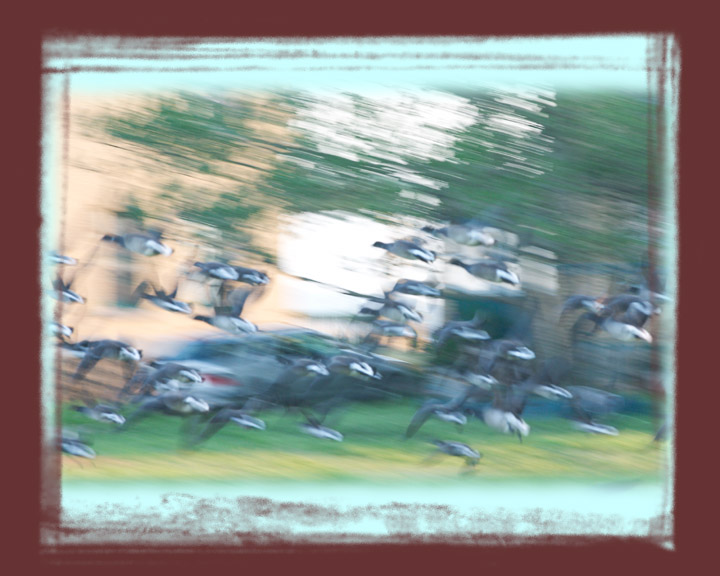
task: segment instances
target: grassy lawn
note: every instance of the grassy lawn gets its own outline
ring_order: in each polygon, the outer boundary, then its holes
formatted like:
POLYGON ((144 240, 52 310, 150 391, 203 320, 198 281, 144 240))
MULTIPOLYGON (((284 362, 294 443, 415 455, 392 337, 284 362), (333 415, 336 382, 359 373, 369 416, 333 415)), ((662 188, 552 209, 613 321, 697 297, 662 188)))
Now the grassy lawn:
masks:
POLYGON ((260 415, 267 424, 266 431, 248 430, 229 424, 195 451, 181 448, 181 418, 155 414, 122 432, 116 432, 114 425, 95 422, 69 409, 63 410, 63 425, 84 430, 92 439, 97 456, 93 462, 63 455, 63 480, 202 481, 266 480, 403 482, 451 478, 470 470, 461 459, 437 454, 432 439, 453 440, 467 443, 484 455, 471 476, 492 479, 543 480, 636 481, 653 480, 663 473, 667 454, 666 445, 652 442, 656 426, 650 417, 617 415, 605 421, 621 431, 617 437, 592 435, 573 429, 569 421, 558 417, 527 417, 532 432, 521 444, 516 437, 502 435, 477 420, 470 420, 463 430, 433 418, 412 439, 404 440, 404 430, 417 407, 410 400, 392 404, 357 404, 345 411, 330 415, 325 423, 345 435, 343 443, 314 438, 299 429, 300 415, 269 412, 260 415))

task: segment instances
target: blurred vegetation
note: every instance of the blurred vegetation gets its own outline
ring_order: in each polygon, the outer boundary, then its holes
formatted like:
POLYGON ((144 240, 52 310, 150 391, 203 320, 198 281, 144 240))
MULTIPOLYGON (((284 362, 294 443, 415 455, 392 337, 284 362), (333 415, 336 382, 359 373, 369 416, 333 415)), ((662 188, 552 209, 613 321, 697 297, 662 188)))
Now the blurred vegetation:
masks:
POLYGON ((97 459, 89 467, 86 461, 64 456, 63 479, 124 480, 181 480, 282 479, 322 481, 416 481, 454 478, 467 469, 462 459, 446 456, 428 463, 427 458, 436 452, 431 440, 439 438, 467 443, 484 454, 474 476, 479 479, 576 480, 582 481, 659 480, 665 457, 665 444, 651 442, 657 425, 645 414, 619 414, 608 418, 607 423, 623 430, 619 437, 597 436, 574 430, 568 420, 555 416, 528 414, 532 432, 521 444, 517 438, 492 431, 477 420, 470 420, 462 431, 453 425, 436 420, 429 420, 418 435, 410 440, 404 440, 404 431, 417 405, 407 401, 380 404, 357 404, 328 418, 327 425, 341 429, 345 437, 342 443, 314 438, 299 431, 297 416, 280 412, 265 412, 260 415, 267 425, 267 431, 246 430, 234 425, 226 426, 197 450, 181 450, 181 418, 153 415, 120 433, 115 432, 114 425, 92 421, 69 409, 63 410, 63 425, 83 430, 92 437, 97 459))
MULTIPOLYGON (((186 92, 149 101, 146 108, 108 117, 102 125, 109 136, 135 144, 171 173, 217 179, 212 189, 176 186, 161 193, 184 221, 215 227, 229 246, 252 245, 253 222, 267 214, 269 208, 293 212, 326 210, 363 211, 377 218, 407 215, 460 222, 471 217, 517 233, 526 241, 557 252, 561 262, 637 261, 648 248, 647 208, 649 184, 659 179, 649 180, 649 158, 657 143, 650 122, 654 109, 645 94, 579 92, 554 94, 530 103, 492 91, 459 95, 478 111, 478 119, 465 129, 446 129, 456 138, 451 159, 427 159, 407 154, 398 160, 359 155, 354 158, 319 148, 317 137, 296 122, 316 103, 309 95, 299 93, 210 96, 186 92), (529 127, 524 137, 492 127, 493 118, 515 119, 529 127), (398 169, 442 184, 438 190, 398 176, 398 169), (440 199, 438 207, 417 200, 419 194, 440 199), (517 157, 515 169, 505 161, 517 157)), ((353 101, 356 118, 375 118, 382 129, 379 105, 355 95, 353 101)), ((352 127, 343 126, 349 137, 372 144, 372 134, 352 134, 352 127)), ((170 217, 165 211, 151 216, 161 219, 170 217)))

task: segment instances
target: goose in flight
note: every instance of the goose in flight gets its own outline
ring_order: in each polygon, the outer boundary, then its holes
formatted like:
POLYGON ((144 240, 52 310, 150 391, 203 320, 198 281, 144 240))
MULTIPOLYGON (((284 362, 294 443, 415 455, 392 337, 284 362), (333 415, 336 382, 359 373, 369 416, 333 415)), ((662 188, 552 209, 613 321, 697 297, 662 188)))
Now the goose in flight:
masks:
POLYGON ((107 234, 100 239, 103 241, 113 243, 118 245, 133 253, 146 256, 154 256, 158 255, 169 256, 173 253, 173 249, 160 241, 162 234, 154 231, 145 233, 132 233, 123 235, 107 234))
POLYGON ((452 258, 449 262, 449 264, 461 267, 474 277, 498 283, 506 283, 517 287, 520 283, 519 276, 509 269, 505 263, 499 260, 483 260, 473 263, 466 263, 457 258, 452 258))
POLYGON ((175 298, 179 289, 177 284, 171 293, 166 293, 163 289, 159 289, 152 285, 154 294, 149 294, 146 290, 150 284, 144 280, 135 290, 132 298, 134 302, 144 299, 165 310, 185 314, 192 314, 192 309, 190 305, 175 298))
POLYGON ((84 341, 77 345, 86 350, 73 378, 77 380, 83 380, 86 376, 95 366, 100 360, 106 358, 122 361, 126 377, 130 378, 142 356, 142 351, 135 348, 124 342, 112 340, 101 340, 92 342, 84 341))
POLYGON ((491 246, 495 244, 495 238, 482 226, 474 226, 471 224, 451 224, 446 226, 437 228, 430 226, 423 227, 422 230, 435 235, 443 236, 450 239, 458 244, 469 246, 491 246))
POLYGON ((405 259, 414 260, 419 260, 426 263, 433 263, 437 255, 433 252, 424 248, 417 242, 409 240, 398 240, 394 242, 386 243, 378 241, 373 244, 374 247, 384 249, 390 253, 405 259))
POLYGON ((231 292, 225 300, 227 305, 214 307, 215 312, 214 316, 197 315, 193 317, 195 320, 202 321, 232 334, 236 335, 257 332, 258 328, 251 322, 241 317, 246 302, 254 290, 244 290, 236 289, 231 292))

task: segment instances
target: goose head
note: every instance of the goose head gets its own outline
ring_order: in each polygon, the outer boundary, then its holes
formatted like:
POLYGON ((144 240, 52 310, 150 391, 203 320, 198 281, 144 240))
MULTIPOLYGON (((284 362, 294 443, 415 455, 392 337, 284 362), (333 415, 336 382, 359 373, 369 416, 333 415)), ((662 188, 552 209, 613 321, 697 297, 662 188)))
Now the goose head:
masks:
POLYGON ((178 375, 187 382, 201 383, 204 379, 197 370, 186 368, 180 370, 178 375))
POLYGON ((138 362, 142 357, 142 351, 138 349, 134 348, 130 346, 125 346, 120 348, 119 353, 119 359, 127 361, 133 361, 138 362))
POLYGON ((193 396, 188 396, 183 399, 183 403, 193 411, 197 412, 204 413, 209 411, 209 404, 204 400, 197 398, 193 396))

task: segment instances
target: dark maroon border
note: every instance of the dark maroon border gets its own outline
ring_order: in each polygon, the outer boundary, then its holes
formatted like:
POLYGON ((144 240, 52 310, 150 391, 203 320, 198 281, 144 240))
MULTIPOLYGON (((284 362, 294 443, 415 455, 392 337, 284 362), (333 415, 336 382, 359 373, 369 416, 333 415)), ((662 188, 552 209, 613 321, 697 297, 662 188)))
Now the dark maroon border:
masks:
MULTIPOLYGON (((683 565, 699 568, 705 551, 712 553, 716 524, 709 507, 715 501, 714 422, 703 407, 712 405, 705 395, 714 393, 716 379, 695 362, 705 352, 711 357, 714 339, 706 337, 708 320, 689 316, 689 309, 708 302, 708 309, 717 308, 706 289, 714 285, 712 271, 717 249, 710 218, 716 214, 714 169, 718 145, 712 127, 715 114, 717 66, 712 58, 713 14, 685 3, 664 7, 658 1, 647 6, 614 1, 599 3, 563 2, 504 3, 408 2, 395 6, 388 2, 324 3, 316 8, 303 1, 286 6, 274 3, 151 3, 127 0, 117 3, 90 2, 28 7, 29 18, 6 18, 7 57, 4 80, 5 155, 10 180, 5 179, 3 228, 13 236, 7 246, 4 286, 13 286, 5 305, 6 363, 5 400, 10 405, 3 416, 11 431, 5 441, 11 448, 5 459, 6 496, 10 494, 3 516, 13 529, 4 539, 11 554, 3 561, 13 569, 21 568, 12 558, 23 560, 23 570, 64 570, 75 573, 85 564, 116 562, 122 565, 163 561, 197 571, 199 564, 227 564, 236 571, 263 570, 367 569, 371 565, 402 572, 423 567, 433 571, 545 571, 678 573, 683 565), (678 470, 675 518, 677 551, 670 552, 639 540, 616 540, 576 546, 514 546, 474 549, 451 545, 351 546, 289 550, 289 554, 268 554, 259 546, 256 554, 230 555, 208 548, 178 557, 168 551, 135 557, 109 548, 93 553, 63 554, 58 564, 38 555, 39 469, 38 358, 40 323, 37 306, 39 295, 37 259, 40 219, 38 202, 40 139, 40 48, 42 35, 55 32, 74 36, 88 34, 199 36, 481 35, 522 35, 658 32, 677 33, 682 55, 680 130, 680 247, 681 279, 678 340, 687 344, 678 347, 678 470), (706 443, 692 443, 695 429, 702 432, 706 443), (700 233, 708 239, 703 246, 694 241, 700 233), (699 393, 684 392, 683 385, 699 393)), ((111 566, 89 566, 94 572, 111 566)))

